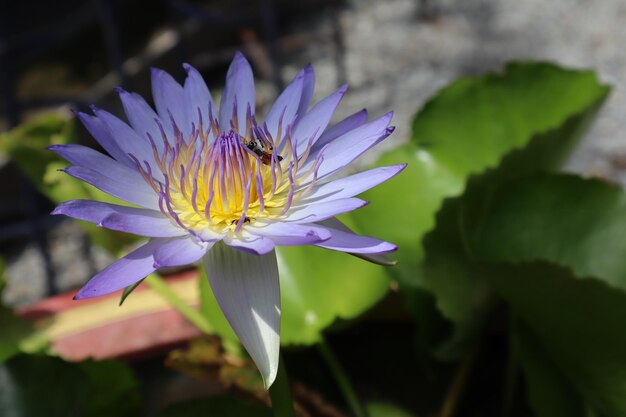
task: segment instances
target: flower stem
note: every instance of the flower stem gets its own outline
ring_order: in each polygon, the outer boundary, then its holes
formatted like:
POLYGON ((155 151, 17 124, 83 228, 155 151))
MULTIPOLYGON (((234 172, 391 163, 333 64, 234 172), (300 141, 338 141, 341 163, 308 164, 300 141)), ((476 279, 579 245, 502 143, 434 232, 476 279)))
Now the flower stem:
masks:
POLYGON ((318 345, 317 345, 322 356, 326 362, 336 382, 338 387, 342 393, 352 412, 355 417, 368 417, 368 413, 363 405, 360 401, 353 386, 350 381, 345 371, 340 364, 326 340, 322 337, 318 345))
POLYGON ((455 415, 467 385, 477 354, 477 347, 473 347, 466 355, 462 361, 456 372, 443 404, 438 414, 438 417, 451 417, 455 415))
POLYGON ((215 332, 213 328, 206 318, 198 311, 192 307, 185 301, 179 297, 161 277, 157 274, 151 274, 145 279, 145 283, 153 290, 162 297, 176 310, 192 324, 204 333, 207 334, 214 334, 215 332))
POLYGON ((294 407, 283 358, 281 354, 277 375, 276 378, 269 390, 272 406, 273 413, 275 417, 295 417, 294 407))

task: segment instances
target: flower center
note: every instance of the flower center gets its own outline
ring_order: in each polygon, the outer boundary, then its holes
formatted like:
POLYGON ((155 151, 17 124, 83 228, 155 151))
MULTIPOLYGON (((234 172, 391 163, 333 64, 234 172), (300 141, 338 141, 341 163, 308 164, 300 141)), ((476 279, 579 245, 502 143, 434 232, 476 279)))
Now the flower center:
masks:
POLYGON ((296 183, 300 161, 305 161, 310 151, 309 146, 302 156, 297 155, 288 133, 283 139, 282 146, 278 145, 268 132, 251 120, 248 124, 248 133, 245 137, 235 130, 222 131, 213 123, 208 131, 196 127, 188 141, 177 128, 173 145, 162 129, 163 145, 160 151, 151 137, 156 168, 146 161, 141 162, 133 158, 144 178, 158 194, 161 211, 182 227, 193 233, 208 229, 214 232, 221 233, 230 230, 238 232, 244 224, 253 222, 259 219, 280 217, 290 208, 297 190, 296 183))

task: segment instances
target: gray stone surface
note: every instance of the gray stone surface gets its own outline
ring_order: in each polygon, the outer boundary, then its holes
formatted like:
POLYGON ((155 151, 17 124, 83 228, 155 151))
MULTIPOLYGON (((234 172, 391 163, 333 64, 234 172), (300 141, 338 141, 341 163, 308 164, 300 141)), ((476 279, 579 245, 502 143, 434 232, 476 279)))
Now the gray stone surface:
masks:
MULTIPOLYGON (((62 223, 49 232, 49 243, 50 255, 55 275, 55 283, 58 290, 65 291, 80 286, 97 271, 105 266, 113 260, 108 254, 101 249, 89 246, 83 233, 75 222, 69 220, 62 223)), ((47 288, 46 273, 42 256, 35 243, 31 242, 22 247, 15 247, 7 256, 7 264, 5 272, 7 286, 2 295, 2 300, 5 304, 18 306, 34 302, 46 295, 47 288)))
MULTIPOLYGON (((571 68, 596 69, 602 81, 613 84, 614 90, 591 131, 567 166, 574 171, 611 178, 626 184, 626 94, 623 89, 626 77, 626 2, 622 0, 521 0, 448 0, 430 1, 431 19, 420 19, 420 2, 415 0, 355 0, 339 14, 345 36, 347 77, 351 87, 339 110, 344 116, 363 107, 370 109, 370 114, 378 115, 390 110, 395 110, 394 123, 398 130, 382 147, 390 147, 409 138, 411 120, 417 109, 437 90, 459 76, 499 69, 506 61, 531 59, 552 61, 571 68)), ((310 60, 314 65, 319 79, 317 93, 319 97, 332 91, 337 82, 337 73, 332 56, 332 48, 327 45, 309 45, 302 60, 310 60)), ((286 74, 294 74, 296 66, 287 68, 286 74)))

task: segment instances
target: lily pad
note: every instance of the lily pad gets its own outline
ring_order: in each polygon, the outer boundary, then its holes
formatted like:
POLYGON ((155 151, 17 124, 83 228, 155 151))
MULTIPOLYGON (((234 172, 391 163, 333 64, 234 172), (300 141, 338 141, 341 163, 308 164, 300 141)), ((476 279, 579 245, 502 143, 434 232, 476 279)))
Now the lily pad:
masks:
POLYGON ((572 175, 558 175, 540 174, 515 181, 494 189, 481 205, 480 216, 473 216, 472 221, 465 219, 466 233, 474 257, 491 262, 509 262, 514 263, 544 259, 571 268, 578 276, 595 276, 613 286, 626 290, 626 217, 626 194, 622 188, 600 180, 585 179, 572 175))
MULTIPOLYGON (((575 277, 571 270, 544 261, 494 268, 488 279, 497 293, 507 301, 516 315, 535 335, 538 343, 552 363, 551 368, 542 367, 538 369, 526 364, 525 370, 532 375, 530 381, 537 383, 537 372, 545 373, 547 369, 557 370, 568 382, 567 386, 574 387, 590 408, 600 415, 610 417, 626 415, 626 334, 623 330, 626 322, 626 293, 620 289, 611 288, 604 282, 595 278, 575 277)), ((531 396, 537 390, 531 386, 531 396)))
MULTIPOLYGON (((414 119, 412 135, 408 144, 383 156, 376 164, 383 165, 408 162, 408 166, 402 175, 366 193, 365 198, 373 203, 359 211, 354 217, 363 232, 399 244, 398 267, 394 270, 403 285, 419 284, 421 277, 415 272, 425 256, 421 237, 435 226, 435 214, 441 206, 444 199, 462 194, 470 176, 498 166, 503 157, 512 151, 526 147, 535 136, 559 128, 570 118, 578 115, 578 122, 569 130, 574 136, 584 128, 585 124, 608 94, 610 88, 599 83, 593 72, 568 70, 549 63, 510 63, 502 72, 461 79, 444 88, 419 111, 414 119)), ((532 164, 533 159, 524 162, 532 164)))
MULTIPOLYGON (((389 280, 384 267, 372 264, 346 254, 313 247, 279 247, 277 252, 280 275, 282 311, 281 326, 281 344, 286 345, 298 344, 303 345, 313 344, 321 340, 321 332, 339 319, 352 319, 357 317, 385 296, 389 288, 389 280)), ((235 336, 219 308, 208 284, 201 281, 202 307, 218 334, 229 340, 236 340, 235 336)))

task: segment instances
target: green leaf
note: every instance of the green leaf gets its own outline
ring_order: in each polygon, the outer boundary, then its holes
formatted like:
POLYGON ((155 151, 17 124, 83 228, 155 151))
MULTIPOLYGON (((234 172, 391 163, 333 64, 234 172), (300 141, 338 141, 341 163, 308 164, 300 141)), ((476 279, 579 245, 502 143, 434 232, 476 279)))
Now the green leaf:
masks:
POLYGON ((518 320, 514 329, 517 346, 517 357, 525 375, 530 405, 534 410, 537 417, 588 417, 584 404, 579 394, 571 383, 551 359, 539 341, 526 324, 522 323, 518 320))
POLYGON ((626 289, 626 210, 626 195, 622 188, 599 180, 585 179, 571 175, 546 175, 527 177, 494 189, 489 198, 482 201, 479 216, 475 214, 465 221, 466 231, 473 256, 488 261, 513 263, 545 259, 573 269, 578 276, 595 276, 616 287, 626 289))
POLYGON ((474 263, 467 255, 465 243, 460 229, 459 215, 464 199, 456 198, 445 202, 443 207, 437 216, 437 227, 425 237, 424 244, 427 253, 426 258, 418 271, 422 278, 420 283, 422 287, 434 294, 437 308, 446 318, 454 323, 454 336, 439 347, 438 354, 443 358, 457 357, 478 335, 486 316, 491 310, 493 297, 490 286, 483 278, 489 273, 482 265, 474 263))
POLYGON ((90 387, 90 395, 85 407, 84 415, 90 417, 136 417, 141 407, 141 398, 139 392, 139 384, 129 367, 121 362, 112 360, 102 361, 87 360, 76 364, 88 376, 90 387))
POLYGON ((269 408, 244 402, 233 398, 225 397, 213 397, 211 398, 193 400, 178 404, 171 405, 159 413, 156 417, 197 417, 201 416, 206 417, 271 417, 273 414, 269 408))
POLYGON ((362 232, 397 243, 400 249, 398 253, 399 263, 395 271, 403 283, 420 283, 415 271, 423 259, 424 253, 421 243, 422 236, 434 227, 434 216, 445 198, 456 196, 462 193, 469 176, 497 166, 504 155, 527 146, 534 136, 561 127, 570 117, 579 116, 578 123, 573 130, 579 130, 586 116, 590 116, 607 95, 610 88, 600 84, 593 72, 567 70, 548 63, 514 63, 507 66, 504 71, 479 77, 463 78, 443 89, 421 109, 415 118, 410 143, 383 156, 376 165, 408 163, 408 168, 396 178, 366 193, 366 199, 373 202, 355 214, 355 218, 362 232))
MULTIPOLYGON (((282 345, 301 344, 308 345, 318 342, 322 331, 339 319, 352 319, 357 317, 385 296, 389 288, 389 279, 382 267, 345 254, 314 247, 283 247, 277 248, 278 261, 280 276, 282 312, 281 323, 281 341, 282 345)), ((237 340, 235 335, 221 312, 204 276, 201 283, 202 310, 208 317, 218 334, 228 340, 237 340)))
MULTIPOLYGON (((568 279, 574 280, 578 277, 593 276, 610 286, 622 290, 626 289, 626 263, 624 256, 626 245, 623 237, 626 233, 626 196, 621 188, 598 180, 583 179, 572 175, 541 174, 523 178, 492 189, 488 197, 477 203, 474 209, 464 213, 464 231, 473 257, 481 260, 515 264, 536 260, 546 260, 571 268, 568 279)), ((598 409, 610 415, 621 415, 626 409, 626 401, 616 401, 626 393, 626 386, 614 385, 613 378, 626 377, 626 361, 617 355, 617 350, 626 351, 626 340, 614 340, 612 335, 596 334, 603 332, 618 332, 620 309, 614 311, 614 317, 608 318, 609 310, 600 310, 594 303, 611 305, 611 299, 626 298, 623 292, 615 290, 614 295, 599 296, 599 292, 610 294, 608 287, 602 290, 591 289, 587 299, 582 289, 575 295, 582 299, 565 303, 556 295, 553 302, 561 320, 560 326, 567 328, 576 327, 569 332, 582 331, 578 338, 568 339, 568 346, 551 346, 555 341, 543 341, 546 350, 553 349, 550 359, 536 359, 542 347, 530 342, 532 350, 523 365, 528 381, 531 402, 540 416, 565 415, 573 415, 574 401, 565 402, 565 397, 576 398, 571 392, 574 386, 598 409), (595 323, 594 334, 576 321, 579 314, 589 314, 595 323), (613 343, 615 352, 605 353, 599 345, 613 343), (588 347, 578 339, 589 337, 588 347), (569 362, 564 364, 559 356, 569 357, 569 362), (607 363, 596 363, 601 355, 607 363), (551 395, 546 394, 547 384, 551 389, 551 395), (608 399, 599 391, 606 391, 608 399), (594 367, 592 374, 586 369, 594 367)), ((528 296, 523 303, 528 309, 537 306, 537 293, 514 294, 516 303, 522 305, 521 297, 528 296)), ((583 285, 567 282, 563 277, 559 292, 583 285)), ((534 290, 543 294, 551 289, 537 286, 534 290)), ((534 328, 529 333, 544 335, 534 328)), ((512 297, 513 289, 508 289, 508 298, 512 297)), ((562 330, 561 337, 569 337, 562 330)))
MULTIPOLYGON (((622 290, 609 287, 606 283, 594 278, 576 278, 572 271, 546 262, 536 262, 514 266, 495 267, 488 279, 495 289, 510 305, 514 313, 533 333, 546 354, 562 374, 594 410, 607 417, 626 416, 626 333, 624 329, 626 322, 626 294, 622 290)), ((542 367, 541 372, 552 372, 542 367)))
POLYGON ((70 363, 56 357, 32 355, 18 355, 0 366, 0 414, 4 417, 29 417, 33 416, 60 417, 76 416, 91 417, 117 416, 124 417, 138 416, 140 407, 138 384, 127 366, 117 361, 70 363))
POLYGON ((81 414, 85 407, 89 394, 89 381, 86 375, 76 366, 53 357, 41 356, 20 355, 13 358, 4 364, 0 366, 0 415, 7 417, 28 417, 32 416, 63 417, 81 414))
POLYGON ((559 166, 563 157, 592 113, 585 114, 571 118, 559 128, 534 137, 525 148, 513 151, 505 156, 498 167, 487 171, 470 179, 462 196, 446 200, 436 218, 437 228, 425 235, 423 242, 427 254, 417 273, 420 287, 429 291, 435 295, 437 306, 444 316, 455 324, 455 335, 439 353, 445 357, 454 356, 477 336, 484 318, 492 307, 490 285, 484 281, 484 276, 490 273, 483 266, 475 261, 469 235, 480 226, 487 206, 495 199, 494 194, 499 190, 507 188, 512 181, 543 171, 553 170, 559 166))
MULTIPOLYGON (((74 123, 72 119, 57 113, 50 113, 34 119, 20 125, 11 131, 0 134, 0 152, 9 157, 41 193, 57 204, 66 201, 74 199, 86 199, 104 201, 109 203, 127 205, 127 203, 107 194, 88 184, 71 177, 59 170, 69 165, 53 152, 45 149, 50 145, 75 143, 74 123)), ((114 253, 124 246, 134 242, 139 238, 133 235, 100 228, 91 223, 79 221, 79 223, 89 235, 93 242, 114 253)))
POLYGON ((75 142, 71 119, 56 113, 50 113, 18 126, 11 131, 0 134, 0 152, 10 157, 35 185, 40 186, 49 165, 60 159, 52 152, 44 149, 53 144, 63 144, 75 142))
MULTIPOLYGON (((494 146, 497 152, 481 149, 464 149, 470 155, 474 155, 474 161, 467 161, 465 172, 469 174, 476 166, 476 160, 488 156, 489 164, 483 165, 483 171, 464 180, 462 195, 445 201, 436 218, 437 227, 425 236, 418 248, 412 248, 418 259, 409 276, 401 261, 398 265, 405 279, 400 282, 414 284, 433 293, 439 310, 456 325, 454 337, 438 352, 446 357, 454 356, 477 336, 485 316, 491 307, 491 288, 484 280, 485 270, 470 257, 466 232, 481 215, 485 203, 491 200, 494 190, 506 186, 507 182, 538 172, 556 169, 591 122, 608 89, 597 84, 593 74, 567 71, 543 64, 512 65, 503 76, 487 76, 479 80, 490 96, 496 95, 503 108, 498 110, 478 99, 484 94, 467 88, 468 81, 460 81, 459 94, 448 98, 449 91, 444 89, 444 104, 464 98, 469 107, 486 106, 496 113, 503 109, 518 108, 524 112, 531 112, 521 100, 535 101, 534 94, 541 94, 533 88, 527 93, 519 92, 521 79, 535 74, 537 78, 528 85, 551 85, 560 73, 562 94, 568 97, 579 83, 583 86, 581 91, 592 90, 598 94, 589 94, 586 106, 571 107, 571 103, 563 103, 559 95, 552 104, 546 97, 543 107, 562 107, 561 121, 555 117, 552 121, 559 124, 550 130, 546 118, 540 115, 527 121, 528 126, 522 128, 515 124, 511 127, 492 128, 494 146), (499 133, 502 129, 512 132, 509 139, 499 133), (501 141, 509 143, 509 153, 505 152, 501 141), (521 131, 529 135, 522 141, 521 131), (474 91, 468 97, 463 96, 468 91, 474 91), (510 95, 503 94, 508 87, 510 95), (590 88, 590 84, 596 85, 595 89, 590 88)), ((456 156, 444 156, 448 164, 462 157, 451 150, 456 156)), ((511 116, 502 115, 497 123, 511 123, 511 116)), ((487 134, 492 130, 475 127, 480 134, 487 134)), ((476 114, 476 123, 488 123, 476 114)), ((472 127, 469 123, 465 128, 472 135, 472 127)), ((463 140, 459 140, 459 147, 467 146, 463 140)), ((448 155, 438 147, 438 155, 448 155)), ((443 118, 442 109, 434 113, 443 118)), ((404 292, 414 291, 405 285, 404 292)), ((449 144, 448 137, 440 139, 449 144)), ((461 109, 450 108, 452 113, 461 109)))
POLYGON ((22 352, 32 353, 44 350, 48 346, 49 342, 45 335, 35 330, 31 322, 22 318, 17 316, 12 310, 4 306, 0 306, 0 363, 1 363, 22 352))
POLYGON ((385 272, 387 268, 372 264, 344 253, 336 252, 314 247, 282 247, 277 250, 279 269, 281 276, 281 301, 282 305, 281 340, 283 344, 312 344, 318 342, 322 331, 339 319, 347 320, 356 318, 383 298, 389 290, 389 279, 385 272))
POLYGON ((120 298, 119 306, 122 306, 130 294, 143 282, 145 278, 125 288, 124 289, 122 294, 120 298))

